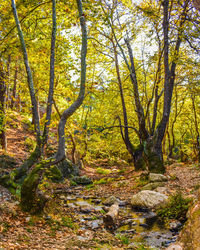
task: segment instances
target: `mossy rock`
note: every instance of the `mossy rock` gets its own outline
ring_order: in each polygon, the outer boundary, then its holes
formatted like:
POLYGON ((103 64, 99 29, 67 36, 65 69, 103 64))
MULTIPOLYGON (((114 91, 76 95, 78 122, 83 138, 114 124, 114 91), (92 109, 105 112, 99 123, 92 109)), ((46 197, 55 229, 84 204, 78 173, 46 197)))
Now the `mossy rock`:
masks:
POLYGON ((73 176, 79 176, 79 167, 71 162, 70 160, 66 159, 64 161, 60 162, 57 166, 58 168, 61 172, 64 178, 71 178, 73 176))
POLYGON ((166 184, 162 182, 152 182, 154 183, 149 183, 142 188, 142 190, 153 190, 157 188, 158 187, 162 187, 166 184))
POLYGON ((72 182, 73 181, 78 184, 83 185, 88 185, 93 183, 91 179, 89 177, 85 176, 76 176, 72 178, 72 182))
POLYGON ((58 167, 54 165, 55 166, 50 166, 49 170, 48 168, 45 174, 47 177, 48 178, 52 180, 54 182, 59 182, 63 180, 63 175, 61 171, 58 167))

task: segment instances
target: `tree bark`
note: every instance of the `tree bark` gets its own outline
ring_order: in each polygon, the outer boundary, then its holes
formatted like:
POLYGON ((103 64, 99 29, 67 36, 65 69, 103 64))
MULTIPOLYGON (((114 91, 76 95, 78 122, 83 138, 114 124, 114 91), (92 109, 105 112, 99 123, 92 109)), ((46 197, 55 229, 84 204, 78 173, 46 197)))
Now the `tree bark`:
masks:
POLYGON ((16 92, 17 82, 18 70, 17 61, 15 67, 14 81, 13 86, 13 90, 11 98, 11 108, 12 110, 14 106, 15 108, 16 98, 16 92))
POLYGON ((50 79, 48 97, 46 113, 46 117, 44 129, 43 134, 43 140, 42 144, 43 148, 46 143, 47 143, 49 131, 49 126, 51 121, 51 117, 53 101, 54 88, 55 70, 55 66, 54 68, 55 62, 55 51, 56 33, 56 1, 54 0, 52 0, 52 19, 53 23, 52 27, 51 46, 50 65, 50 79))
POLYGON ((5 130, 5 102, 6 98, 5 94, 6 94, 5 75, 3 66, 3 62, 1 61, 0 61, 0 144, 2 147, 2 149, 6 151, 7 149, 6 131, 5 130))
POLYGON ((81 80, 78 98, 76 100, 69 108, 65 110, 61 116, 61 118, 58 127, 58 135, 59 139, 58 144, 58 148, 56 156, 56 160, 61 160, 65 158, 65 127, 67 120, 81 105, 84 99, 85 92, 86 72, 86 64, 87 44, 87 32, 86 27, 85 16, 82 9, 82 4, 81 0, 77 0, 77 4, 79 13, 80 22, 82 34, 82 38, 81 59, 81 80))
POLYGON ((23 54, 24 62, 27 74, 28 83, 29 91, 31 99, 32 108, 32 112, 34 119, 34 123, 36 135, 37 145, 41 146, 41 140, 40 136, 41 134, 40 129, 39 116, 37 106, 37 100, 36 100, 34 87, 32 73, 29 63, 27 51, 25 42, 19 19, 18 16, 16 7, 15 0, 12 0, 12 7, 15 20, 17 28, 20 41, 23 54))

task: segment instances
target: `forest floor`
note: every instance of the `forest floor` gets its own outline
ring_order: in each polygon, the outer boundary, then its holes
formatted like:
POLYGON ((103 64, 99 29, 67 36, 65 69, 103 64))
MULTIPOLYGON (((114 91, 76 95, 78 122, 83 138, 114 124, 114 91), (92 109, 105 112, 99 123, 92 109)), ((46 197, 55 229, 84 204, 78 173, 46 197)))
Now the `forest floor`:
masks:
MULTIPOLYGON (((93 184, 86 186, 70 186, 70 182, 67 180, 63 183, 49 183, 48 190, 50 199, 45 208, 44 214, 40 216, 34 216, 21 211, 18 200, 14 197, 4 188, 0 186, 0 249, 142 249, 151 249, 141 244, 136 246, 134 242, 141 241, 141 235, 136 232, 134 238, 118 233, 114 233, 106 230, 101 222, 104 211, 104 207, 102 201, 111 196, 115 196, 123 203, 129 205, 133 194, 137 193, 146 183, 141 181, 140 177, 143 172, 135 172, 133 167, 122 162, 115 166, 110 166, 107 160, 95 160, 92 167, 86 165, 81 171, 81 175, 87 175, 93 180, 93 184), (111 171, 100 173, 97 168, 107 169, 111 171)), ((169 195, 180 192, 185 196, 195 198, 200 184, 200 171, 196 164, 187 164, 174 162, 173 164, 166 166, 166 176, 169 178, 164 187, 165 193, 169 195)), ((25 127, 15 126, 10 128, 7 132, 8 140, 8 154, 17 159, 19 164, 29 155, 27 148, 24 142, 26 138, 32 138, 34 134, 25 127)), ((125 217, 129 218, 127 214, 120 213, 117 224, 125 217)))

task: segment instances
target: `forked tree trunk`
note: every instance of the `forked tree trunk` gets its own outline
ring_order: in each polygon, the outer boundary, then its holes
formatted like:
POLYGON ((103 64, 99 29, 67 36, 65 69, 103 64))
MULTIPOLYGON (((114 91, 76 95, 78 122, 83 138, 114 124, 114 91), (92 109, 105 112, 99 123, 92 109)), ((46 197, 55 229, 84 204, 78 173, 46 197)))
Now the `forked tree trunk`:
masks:
POLYGON ((82 9, 82 4, 81 0, 77 0, 77 4, 79 13, 80 22, 82 34, 82 38, 81 57, 81 80, 79 93, 78 97, 74 103, 67 109, 62 113, 60 121, 58 127, 58 135, 59 137, 57 154, 56 155, 56 159, 57 161, 61 160, 65 158, 65 126, 67 121, 70 116, 74 114, 74 113, 81 105, 84 99, 85 93, 86 72, 86 64, 87 44, 87 33, 85 20, 85 16, 82 9))
MULTIPOLYGON (((42 178, 43 173, 47 168, 64 159, 65 157, 65 140, 64 136, 65 136, 64 130, 67 119, 71 116, 82 103, 84 98, 85 88, 86 66, 87 39, 87 34, 86 29, 85 18, 82 11, 82 4, 81 0, 77 0, 78 9, 80 17, 80 21, 82 30, 82 39, 81 62, 81 82, 79 95, 77 99, 68 109, 64 111, 61 117, 58 130, 59 134, 59 143, 57 153, 55 159, 51 159, 46 161, 45 160, 38 164, 37 165, 23 182, 21 190, 21 204, 23 209, 30 212, 34 213, 38 213, 42 211, 44 206, 46 202, 46 197, 38 189, 38 185, 42 178)), ((56 14, 55 7, 56 9, 56 4, 55 0, 52 0, 53 6, 53 20, 56 14)), ((50 99, 53 101, 53 93, 51 93, 50 99)), ((48 111, 47 114, 48 117, 48 111)))

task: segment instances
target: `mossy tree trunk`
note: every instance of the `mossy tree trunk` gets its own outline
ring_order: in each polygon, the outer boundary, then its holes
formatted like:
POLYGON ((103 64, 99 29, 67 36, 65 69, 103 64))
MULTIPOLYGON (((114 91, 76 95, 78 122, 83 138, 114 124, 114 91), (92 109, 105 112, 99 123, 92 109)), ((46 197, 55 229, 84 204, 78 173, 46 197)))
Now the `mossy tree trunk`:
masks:
POLYGON ((45 162, 38 164, 31 172, 24 181, 21 187, 21 206, 23 210, 34 214, 40 213, 43 209, 47 200, 47 199, 43 194, 38 188, 38 186, 43 175, 45 166, 45 162))
POLYGON ((157 145, 156 145, 154 136, 153 138, 149 138, 148 140, 144 142, 144 158, 146 162, 147 167, 149 172, 154 173, 161 173, 161 174, 165 173, 165 169, 163 160, 162 145, 163 144, 157 145))

